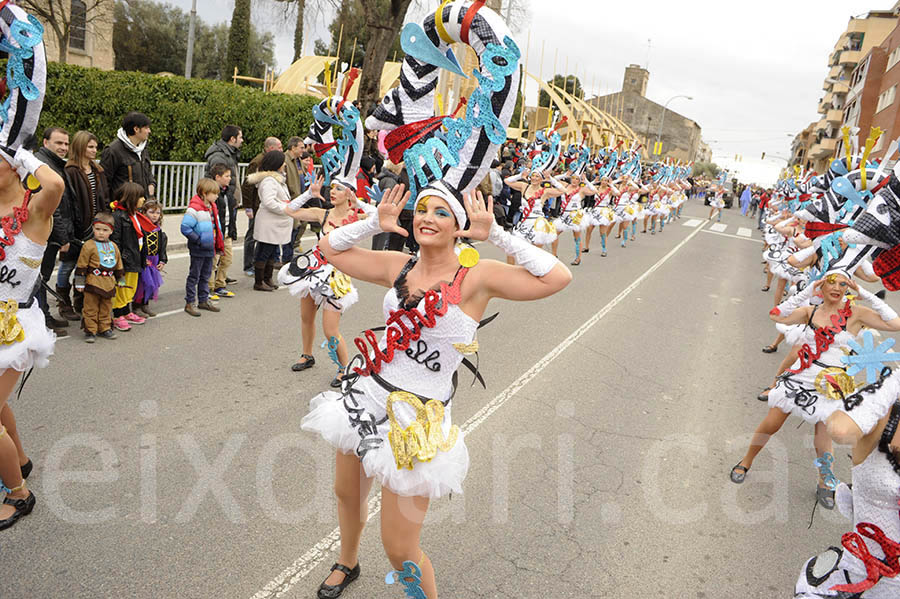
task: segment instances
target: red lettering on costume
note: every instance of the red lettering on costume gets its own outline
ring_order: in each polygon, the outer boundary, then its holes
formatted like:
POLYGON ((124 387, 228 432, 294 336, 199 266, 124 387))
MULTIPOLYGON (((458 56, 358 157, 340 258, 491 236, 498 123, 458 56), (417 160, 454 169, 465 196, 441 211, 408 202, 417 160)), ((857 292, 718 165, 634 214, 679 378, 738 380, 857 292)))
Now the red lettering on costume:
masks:
POLYGON ((452 284, 440 283, 441 293, 432 290, 426 291, 424 298, 424 315, 416 308, 392 310, 386 322, 385 349, 381 350, 374 332, 368 330, 363 333, 365 339, 359 338, 354 339, 354 343, 366 360, 366 368, 354 368, 354 372, 362 376, 380 373, 383 363, 390 363, 393 359, 396 350, 405 351, 409 348, 411 342, 419 340, 423 328, 433 328, 437 323, 437 318, 445 315, 451 304, 458 304, 461 300, 460 288, 468 268, 460 268, 456 275, 452 284))
POLYGON ((803 344, 798 353, 798 357, 800 361, 800 367, 797 369, 788 369, 787 372, 796 374, 806 369, 826 351, 829 349, 837 334, 841 332, 845 327, 852 313, 849 299, 836 315, 831 316, 832 325, 815 330, 816 347, 815 351, 807 344, 803 344))

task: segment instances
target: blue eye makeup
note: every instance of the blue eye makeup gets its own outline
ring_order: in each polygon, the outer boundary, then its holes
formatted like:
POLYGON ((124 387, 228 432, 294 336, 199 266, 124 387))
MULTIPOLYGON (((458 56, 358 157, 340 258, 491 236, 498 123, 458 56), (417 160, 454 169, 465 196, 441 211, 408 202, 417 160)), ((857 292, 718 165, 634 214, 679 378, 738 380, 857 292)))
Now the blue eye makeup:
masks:
POLYGON ((447 210, 440 208, 435 210, 435 214, 441 217, 450 217, 451 215, 447 210))

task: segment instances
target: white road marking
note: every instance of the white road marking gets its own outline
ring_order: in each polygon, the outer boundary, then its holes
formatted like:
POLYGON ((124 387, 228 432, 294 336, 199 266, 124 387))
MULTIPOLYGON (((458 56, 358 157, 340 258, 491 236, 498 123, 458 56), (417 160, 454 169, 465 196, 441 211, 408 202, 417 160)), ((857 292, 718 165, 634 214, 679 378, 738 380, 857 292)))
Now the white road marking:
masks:
MULTIPOLYGON (((461 426, 461 431, 466 435, 470 434, 488 418, 514 396, 569 347, 586 333, 645 280, 657 270, 704 228, 701 225, 602 308, 492 400, 485 405, 461 426)), ((251 599, 269 599, 283 596, 298 582, 302 579, 339 547, 340 529, 336 527, 255 594, 251 599)), ((379 514, 381 507, 381 495, 379 493, 368 501, 368 520, 379 514)))
POLYGON ((752 233, 751 229, 744 227, 739 227, 737 231, 737 235, 742 237, 746 237, 748 238, 752 237, 752 233))
POLYGON ((723 232, 727 229, 727 225, 722 223, 717 223, 712 225, 711 224, 710 230, 712 231, 719 232, 723 232))
POLYGON ((702 223, 703 221, 700 219, 691 219, 681 224, 683 225, 681 226, 690 227, 696 227, 702 223))
POLYGON ((754 243, 764 244, 764 241, 756 239, 744 237, 738 237, 740 236, 724 233, 722 233, 704 229, 703 232, 710 234, 722 236, 747 241, 756 242, 754 243))

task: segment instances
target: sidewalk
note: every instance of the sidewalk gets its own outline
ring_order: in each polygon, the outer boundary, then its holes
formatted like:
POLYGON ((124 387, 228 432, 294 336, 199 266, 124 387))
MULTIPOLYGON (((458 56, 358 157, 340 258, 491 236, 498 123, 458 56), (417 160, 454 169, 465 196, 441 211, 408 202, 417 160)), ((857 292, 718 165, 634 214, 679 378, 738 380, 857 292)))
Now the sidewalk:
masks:
MULTIPOLYGON (((180 229, 183 213, 172 213, 164 216, 162 228, 168 239, 167 252, 171 254, 186 251, 187 247, 187 239, 181 233, 180 229)), ((236 245, 242 245, 248 226, 248 217, 243 209, 239 209, 237 213, 237 223, 238 239, 233 243, 236 245)))

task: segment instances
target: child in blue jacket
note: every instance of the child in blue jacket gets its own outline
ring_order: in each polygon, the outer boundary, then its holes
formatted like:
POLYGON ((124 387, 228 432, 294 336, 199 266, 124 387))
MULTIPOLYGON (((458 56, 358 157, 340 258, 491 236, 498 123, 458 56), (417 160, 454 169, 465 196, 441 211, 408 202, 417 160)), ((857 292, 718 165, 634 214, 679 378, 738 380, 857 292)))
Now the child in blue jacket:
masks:
POLYGON ((220 190, 218 185, 213 179, 201 178, 197 186, 197 194, 191 198, 189 207, 182 219, 181 232, 188 240, 188 248, 190 256, 190 266, 186 283, 185 312, 196 317, 202 316, 197 308, 213 312, 219 312, 220 308, 210 303, 208 281, 211 275, 215 254, 224 252, 224 242, 215 202, 220 190), (198 300, 197 307, 194 306, 194 300, 198 300))

